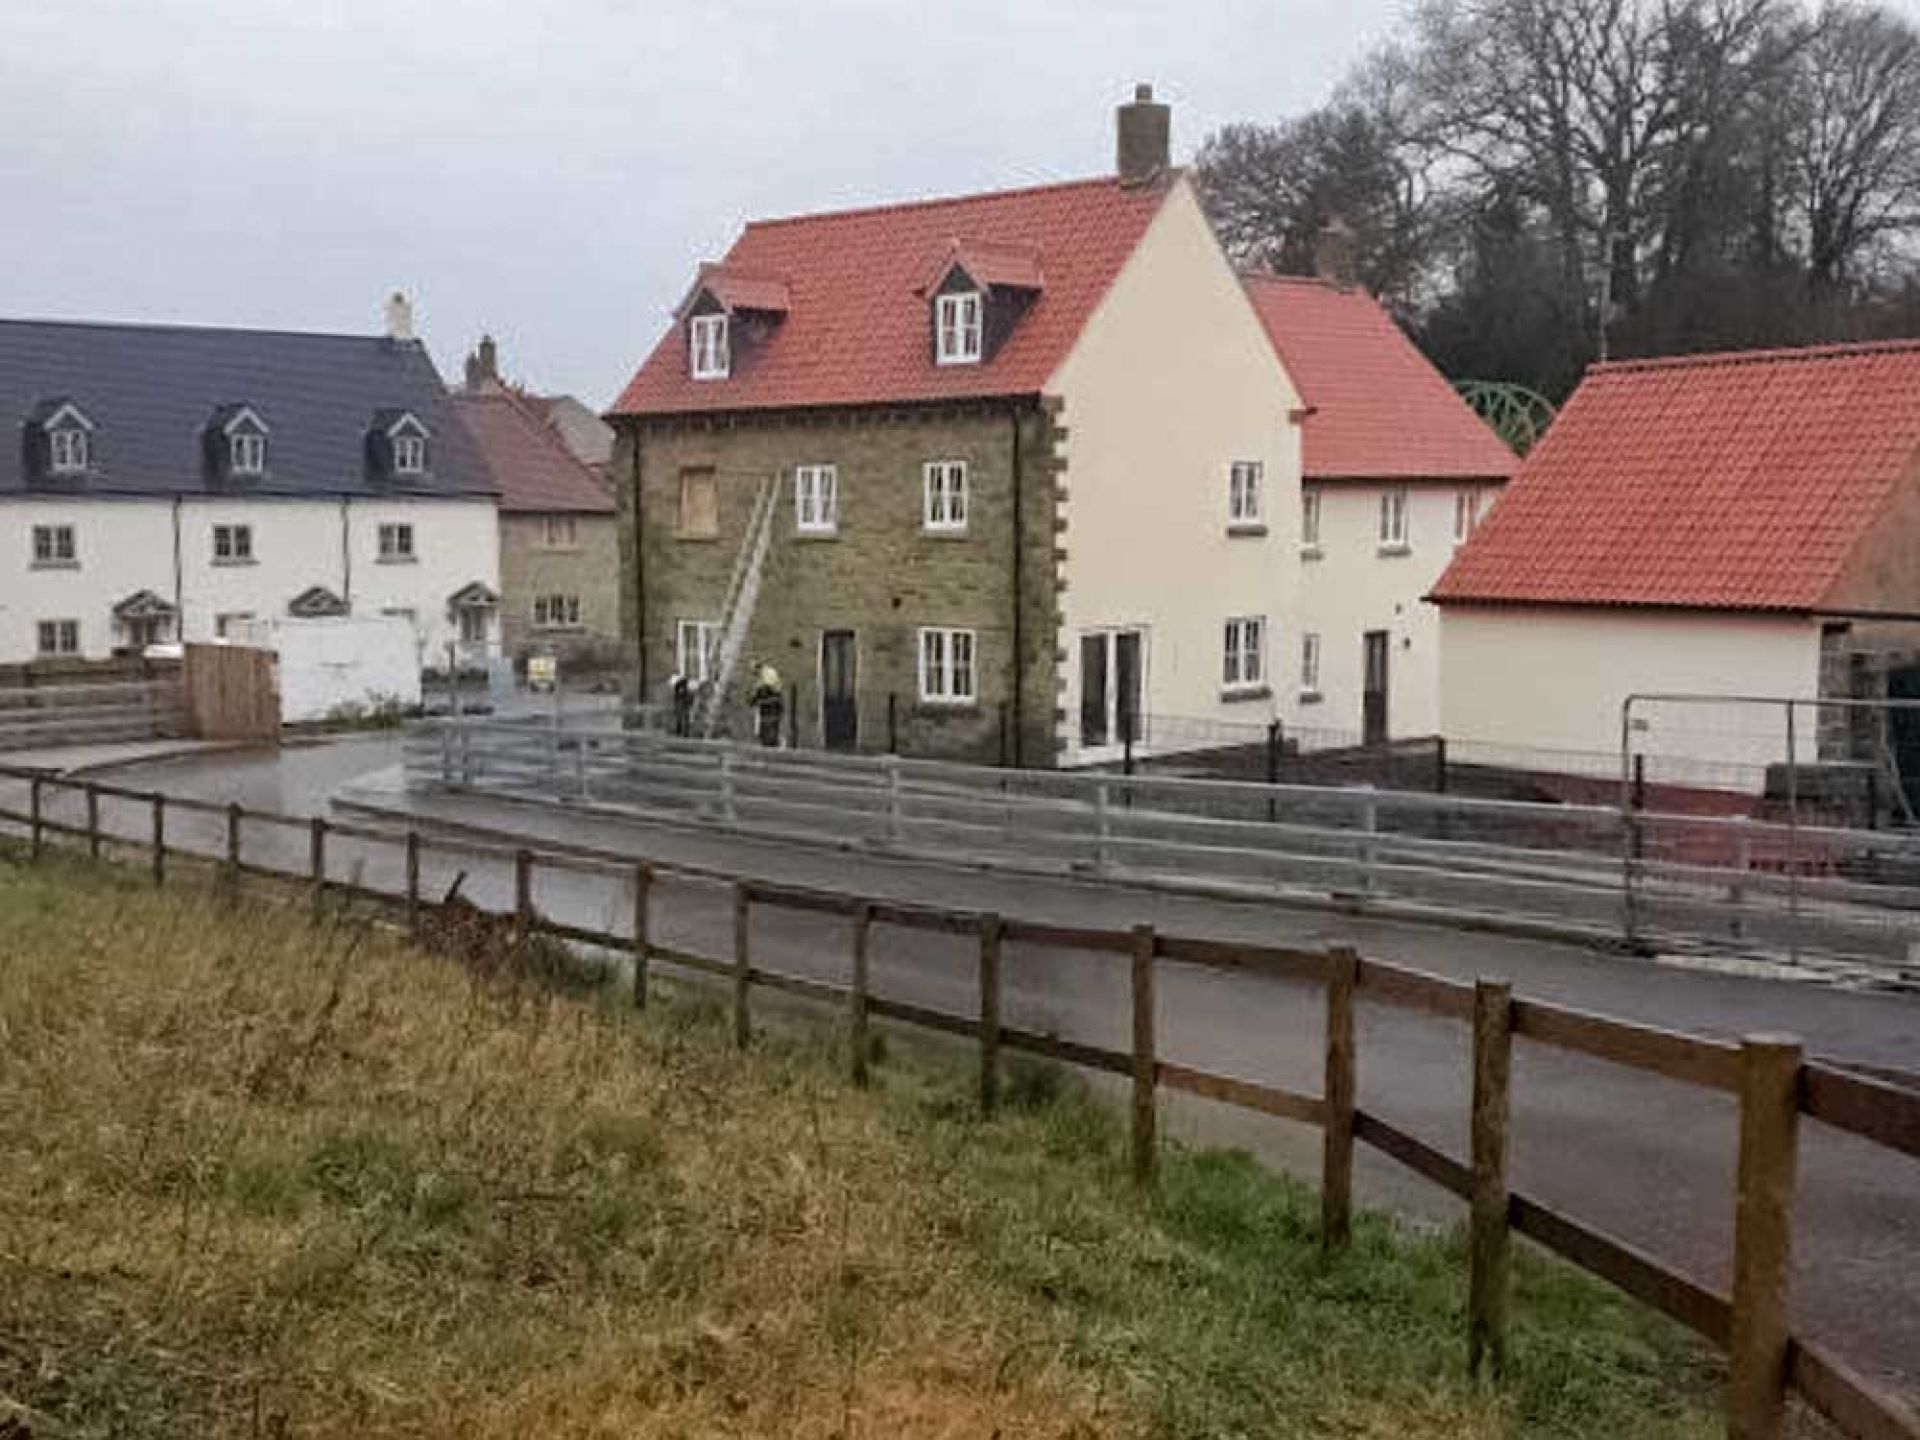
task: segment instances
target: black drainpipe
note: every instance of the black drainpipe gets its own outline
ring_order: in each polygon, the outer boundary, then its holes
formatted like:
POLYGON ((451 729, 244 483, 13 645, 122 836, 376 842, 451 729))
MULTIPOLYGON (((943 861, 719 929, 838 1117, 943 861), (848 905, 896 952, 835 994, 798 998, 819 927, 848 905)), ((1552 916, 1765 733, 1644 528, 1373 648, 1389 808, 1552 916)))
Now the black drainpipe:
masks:
POLYGON ((184 644, 184 596, 182 538, 182 497, 176 494, 172 506, 172 545, 174 605, 175 609, 175 641, 184 644))
POLYGON ((1009 410, 1012 505, 1012 551, 1011 574, 1012 618, 1012 693, 1013 727, 1011 754, 1013 768, 1023 768, 1024 702, 1024 610, 1023 562, 1025 549, 1022 451, 1020 430, 1021 410, 1017 404, 1009 410))
POLYGON ((352 578, 350 528, 350 498, 343 495, 340 502, 341 530, 342 588, 341 598, 350 612, 352 604, 352 578))

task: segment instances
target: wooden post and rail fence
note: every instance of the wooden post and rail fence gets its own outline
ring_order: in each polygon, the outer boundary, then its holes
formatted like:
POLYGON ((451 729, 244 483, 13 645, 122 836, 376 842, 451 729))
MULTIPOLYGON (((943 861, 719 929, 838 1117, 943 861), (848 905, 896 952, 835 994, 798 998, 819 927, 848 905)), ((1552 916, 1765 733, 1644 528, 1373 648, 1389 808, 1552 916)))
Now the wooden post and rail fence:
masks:
POLYGON ((1804 1117, 1920 1160, 1920 1094, 1804 1056, 1794 1038, 1759 1034, 1731 1044, 1515 996, 1503 981, 1466 984, 1362 957, 1346 947, 1320 951, 1165 935, 1146 925, 1116 932, 754 881, 731 873, 583 850, 551 853, 262 812, 0 767, 0 778, 27 782, 28 809, 0 808, 0 822, 19 827, 37 859, 50 836, 81 840, 92 854, 150 852, 155 884, 178 872, 169 855, 208 864, 235 891, 245 874, 304 884, 316 909, 329 893, 400 908, 412 928, 435 903, 421 894, 421 859, 429 851, 511 865, 515 933, 551 936, 631 957, 634 1004, 646 1006, 653 969, 662 964, 728 985, 734 1044, 752 1044, 752 993, 768 989, 845 1012, 852 1082, 868 1083, 871 1021, 876 1018, 977 1041, 980 1110, 997 1109, 1002 1051, 1026 1052, 1130 1081, 1130 1162, 1137 1184, 1154 1184, 1161 1092, 1179 1092, 1322 1128, 1322 1244, 1336 1252, 1350 1243, 1355 1142, 1398 1161, 1468 1204, 1469 1276, 1464 1358, 1469 1369, 1498 1377, 1507 1361, 1511 1236, 1517 1232, 1692 1330, 1727 1353, 1726 1433, 1733 1440, 1772 1440, 1783 1433, 1788 1396, 1794 1392, 1855 1440, 1920 1440, 1920 1419, 1904 1401, 1791 1330, 1789 1292, 1799 1125, 1804 1117), (1510 1187, 1512 1056, 1516 1038, 1733 1096, 1739 1107, 1731 1292, 1719 1293, 1615 1238, 1510 1187), (1155 976, 1168 964, 1325 987, 1323 1090, 1317 1096, 1186 1067, 1161 1055, 1156 1026, 1155 976), (1409 1010, 1468 1027, 1472 1061, 1469 1156, 1462 1161, 1357 1106, 1356 1006, 1362 1002, 1409 1010), (1130 965, 1131 1043, 1124 1052, 1009 1026, 1001 1013, 1006 948, 1025 945, 1107 954, 1130 965), (876 927, 971 936, 977 947, 977 1012, 957 1015, 874 993, 870 961, 876 927), (807 911, 846 919, 851 965, 844 985, 765 968, 754 961, 755 910, 807 911), (733 949, 726 959, 657 946, 649 920, 660 876, 728 887, 733 949), (632 897, 632 929, 619 934, 543 917, 534 900, 541 869, 615 876, 632 897), (404 892, 379 889, 329 871, 330 840, 403 859, 404 892), (243 823, 306 834, 306 866, 249 863, 242 853, 243 823), (183 811, 225 822, 224 844, 185 848, 166 816, 183 811), (149 838, 103 829, 102 799, 149 809, 149 838), (49 813, 49 792, 78 791, 84 803, 79 824, 49 813))

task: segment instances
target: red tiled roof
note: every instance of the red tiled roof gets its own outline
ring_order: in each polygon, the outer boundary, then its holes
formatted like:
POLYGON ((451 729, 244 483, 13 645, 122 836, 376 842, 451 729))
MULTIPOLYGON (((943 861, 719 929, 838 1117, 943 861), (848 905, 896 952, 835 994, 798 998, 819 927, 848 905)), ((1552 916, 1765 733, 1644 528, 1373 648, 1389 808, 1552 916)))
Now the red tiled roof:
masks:
POLYGON ((928 289, 935 288, 954 265, 958 265, 974 282, 989 288, 1001 287, 1037 291, 1045 288, 1039 252, 1031 247, 956 242, 947 249, 928 289))
POLYGON ((1126 186, 1110 178, 748 224, 724 260, 726 269, 786 278, 791 309, 766 337, 734 346, 733 373, 728 379, 695 381, 689 376, 684 332, 677 324, 667 331, 611 409, 615 416, 916 401, 1037 394, 1063 359, 1164 200, 1167 185, 1126 186), (1022 251, 1044 268, 1045 283, 997 352, 983 364, 938 366, 933 361, 927 278, 957 244, 964 252, 1004 257, 1022 251))
POLYGON ((1820 608, 1897 483, 1910 474, 1920 447, 1920 342, 1908 341, 1596 365, 1434 589, 1436 601, 1804 611, 1820 608))
POLYGON ((610 487, 588 466, 577 459, 544 417, 503 387, 477 392, 455 392, 449 399, 493 473, 499 492, 499 508, 503 513, 528 512, 614 513, 616 506, 610 487))
POLYGON ((1242 279, 1278 355, 1311 411, 1304 425, 1304 476, 1309 479, 1507 478, 1517 466, 1516 458, 1400 329, 1383 307, 1365 291, 1315 279, 1248 274, 1242 279))
POLYGON ((744 310, 779 314, 787 311, 791 303, 786 282, 778 277, 747 273, 735 266, 709 263, 701 266, 696 282, 688 297, 689 301, 703 292, 712 294, 727 311, 744 310))

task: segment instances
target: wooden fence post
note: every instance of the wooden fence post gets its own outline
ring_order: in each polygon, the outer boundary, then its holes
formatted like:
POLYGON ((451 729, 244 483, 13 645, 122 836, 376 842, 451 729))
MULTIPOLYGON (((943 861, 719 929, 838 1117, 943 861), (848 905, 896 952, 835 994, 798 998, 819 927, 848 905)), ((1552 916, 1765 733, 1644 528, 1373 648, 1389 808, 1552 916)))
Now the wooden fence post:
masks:
POLYGON ((418 831, 409 827, 405 839, 406 898, 408 928, 410 936, 417 942, 421 931, 421 844, 418 831))
POLYGON ((870 943, 872 923, 872 905, 863 903, 856 912, 853 934, 852 971, 849 999, 850 1076, 855 1086, 864 1087, 869 1083, 869 1021, 868 1006, 870 979, 870 943))
POLYGON ((1154 972, 1156 936, 1152 925, 1136 925, 1132 931, 1132 993, 1133 1019, 1132 1164, 1135 1183, 1145 1188, 1153 1183, 1156 1159, 1156 1099, 1157 1071, 1154 972))
POLYGON ((533 893, 533 855, 529 850, 521 849, 515 853, 515 907, 517 942, 524 943, 531 937, 534 912, 533 893))
POLYGON ((240 892, 241 874, 241 825, 243 810, 239 803, 233 801, 227 808, 226 862, 227 878, 230 897, 237 900, 240 892))
POLYGON ((1328 1250, 1344 1248, 1350 1242, 1356 1093, 1355 992, 1359 958, 1351 947, 1337 947, 1329 952, 1325 1032, 1322 1194, 1322 1244, 1328 1250))
POLYGON ((165 796, 157 792, 152 796, 151 809, 151 861, 153 882, 156 888, 164 887, 166 852, 165 825, 165 796))
POLYGON ((327 821, 323 816, 315 815, 310 820, 310 851, 309 864, 312 917, 316 922, 321 918, 326 890, 326 851, 327 821))
POLYGON ((1797 1169, 1798 1097, 1802 1047, 1796 1038, 1777 1035, 1754 1035, 1742 1042, 1738 1184, 1736 1203, 1729 1374, 1725 1392, 1728 1440, 1772 1440, 1782 1433, 1785 1410, 1792 1210, 1797 1169))
POLYGON ((88 782, 84 788, 87 840, 90 857, 97 860, 101 853, 101 839, 98 790, 94 784, 88 782))
POLYGON ((653 879, 653 867, 643 862, 635 865, 633 873, 633 1002, 636 1009, 645 1009, 648 1001, 651 892, 653 879))
POLYGON ((29 780, 30 858, 36 862, 40 859, 44 842, 43 797, 43 779, 36 775, 29 780))
POLYGON ((997 1111, 999 1086, 998 1061, 1000 1038, 1001 957, 1003 921, 997 913, 982 917, 979 950, 979 1030, 980 1052, 979 1098, 982 1115, 991 1116, 997 1111))
POLYGON ((1510 1255, 1508 1212, 1507 1159, 1511 1061, 1511 989, 1508 983, 1482 980, 1475 984, 1473 1008, 1473 1085, 1471 1123, 1472 1186, 1470 1220, 1471 1268, 1469 1302, 1468 1368, 1471 1374, 1484 1371, 1497 1380, 1505 1369, 1510 1255))
POLYGON ((750 1025, 749 999, 751 980, 750 913, 751 899, 747 886, 736 882, 733 887, 734 929, 733 1014, 734 1037, 736 1048, 743 1051, 748 1048, 751 1036, 750 1025))

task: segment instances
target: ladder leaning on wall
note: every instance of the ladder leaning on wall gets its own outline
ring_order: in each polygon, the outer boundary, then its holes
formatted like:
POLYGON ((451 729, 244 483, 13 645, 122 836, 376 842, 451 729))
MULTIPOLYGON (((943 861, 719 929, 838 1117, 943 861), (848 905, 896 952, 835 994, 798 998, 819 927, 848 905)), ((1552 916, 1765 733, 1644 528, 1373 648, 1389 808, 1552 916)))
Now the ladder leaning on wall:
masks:
POLYGON ((726 698, 732 685, 757 601, 773 529, 779 490, 778 471, 765 478, 757 498, 728 583, 720 619, 718 644, 709 664, 710 685, 701 695, 695 717, 695 731, 710 738, 717 732, 726 711, 726 698))

